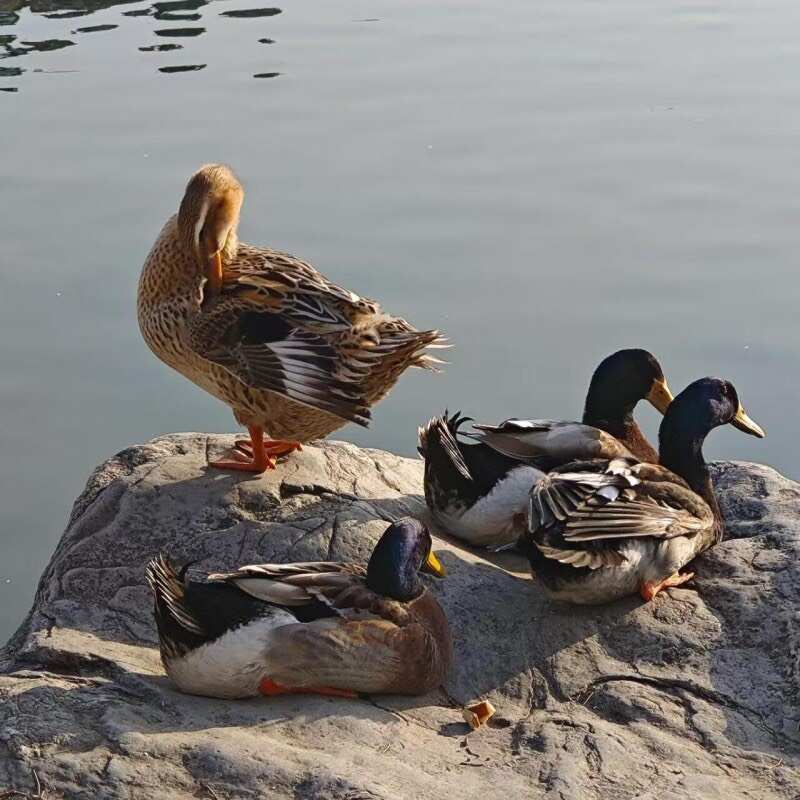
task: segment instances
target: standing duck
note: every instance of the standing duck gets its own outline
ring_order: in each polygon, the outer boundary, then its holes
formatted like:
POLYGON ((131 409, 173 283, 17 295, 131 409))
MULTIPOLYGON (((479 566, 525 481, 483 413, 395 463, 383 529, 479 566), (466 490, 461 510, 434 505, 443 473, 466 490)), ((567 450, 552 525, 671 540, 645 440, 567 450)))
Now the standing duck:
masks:
POLYGON ((639 591, 644 600, 651 601, 663 588, 680 585, 694 577, 692 572, 681 574, 680 569, 723 537, 723 522, 701 447, 710 430, 728 423, 749 434, 763 439, 764 431, 747 416, 731 382, 708 376, 691 384, 669 406, 659 429, 659 466, 625 458, 578 461, 556 468, 535 485, 531 493, 527 533, 520 542, 528 554, 532 571, 552 598, 583 604, 601 604, 639 591))
POLYGON ((425 460, 425 497, 434 519, 448 533, 472 544, 496 547, 514 542, 525 529, 525 518, 530 488, 549 469, 575 459, 633 457, 645 462, 657 462, 658 456, 632 416, 638 401, 647 399, 662 415, 672 399, 662 368, 654 356, 643 349, 623 349, 605 358, 595 370, 588 389, 582 423, 545 420, 508 420, 496 426, 476 424, 477 433, 465 434, 478 443, 465 443, 458 438, 459 428, 469 419, 460 415, 435 417, 419 432, 419 451, 425 460))
POLYGON ((359 693, 423 694, 441 684, 450 666, 452 646, 448 623, 440 606, 418 578, 421 569, 442 577, 444 570, 431 549, 432 541, 427 528, 415 519, 406 518, 392 524, 377 543, 366 569, 355 564, 320 562, 245 566, 232 573, 209 575, 207 583, 186 580, 186 567, 178 573, 163 554, 149 562, 146 575, 155 597, 155 614, 163 664, 171 680, 185 693, 230 699, 264 695, 307 693, 352 697, 359 693))
POLYGON ((367 427, 371 406, 380 400, 409 366, 435 369, 436 360, 424 350, 442 343, 437 330, 417 331, 404 320, 386 315, 377 303, 333 284, 309 264, 285 253, 238 242, 237 231, 244 190, 230 168, 215 163, 203 167, 190 178, 177 215, 167 221, 144 264, 138 288, 138 318, 143 337, 158 358, 231 407, 238 422, 248 428, 250 440, 238 442, 231 458, 212 462, 211 466, 258 473, 275 466, 274 458, 300 448, 301 443, 325 436, 350 421, 367 427))

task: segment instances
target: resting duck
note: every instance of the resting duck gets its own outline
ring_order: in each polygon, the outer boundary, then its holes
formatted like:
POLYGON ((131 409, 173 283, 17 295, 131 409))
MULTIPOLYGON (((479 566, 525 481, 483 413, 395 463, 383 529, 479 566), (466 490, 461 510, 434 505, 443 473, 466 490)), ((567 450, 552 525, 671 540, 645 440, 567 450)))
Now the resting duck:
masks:
POLYGON ((186 567, 178 573, 164 554, 150 561, 146 575, 155 597, 155 614, 163 664, 169 676, 182 692, 229 699, 263 695, 310 693, 354 697, 356 693, 422 694, 440 685, 449 668, 452 648, 448 623, 440 606, 418 578, 421 569, 442 577, 444 570, 431 549, 432 540, 424 524, 407 517, 389 526, 376 545, 366 569, 354 564, 322 562, 249 565, 231 573, 209 575, 207 583, 186 580, 186 567))
POLYGON ((168 219, 145 262, 138 288, 138 318, 143 337, 157 357, 231 407, 238 422, 248 428, 250 440, 238 442, 231 458, 213 462, 211 466, 259 473, 274 466, 274 458, 300 448, 300 443, 325 436, 349 422, 368 425, 371 406, 380 400, 409 366, 433 369, 438 361, 424 350, 442 343, 437 330, 417 331, 404 320, 386 315, 377 303, 333 284, 309 264, 285 253, 238 242, 237 230, 244 193, 241 185, 228 166, 213 164, 202 167, 188 183, 178 214, 168 219))
POLYGON ((680 569, 723 537, 723 522, 701 449, 706 436, 713 428, 729 423, 748 434, 762 438, 765 432, 747 416, 731 383, 708 376, 689 385, 668 407, 659 431, 660 465, 643 463, 629 458, 603 459, 571 463, 555 469, 536 484, 531 493, 528 529, 520 544, 527 552, 533 572, 552 598, 583 604, 601 604, 639 591, 644 600, 651 601, 663 588, 680 585, 694 577, 692 572, 681 574, 680 569))
POLYGON ((633 412, 639 400, 646 399, 663 414, 672 399, 662 368, 654 356, 643 349, 623 349, 605 358, 594 372, 588 390, 582 423, 545 420, 509 420, 496 426, 476 424, 477 433, 465 434, 478 443, 464 443, 458 436, 460 426, 469 419, 460 415, 435 417, 419 430, 419 451, 425 460, 425 497, 434 519, 447 533, 476 545, 498 547, 514 542, 525 529, 525 518, 530 488, 548 469, 575 459, 633 457, 642 461, 657 462, 658 456, 633 418, 633 412))

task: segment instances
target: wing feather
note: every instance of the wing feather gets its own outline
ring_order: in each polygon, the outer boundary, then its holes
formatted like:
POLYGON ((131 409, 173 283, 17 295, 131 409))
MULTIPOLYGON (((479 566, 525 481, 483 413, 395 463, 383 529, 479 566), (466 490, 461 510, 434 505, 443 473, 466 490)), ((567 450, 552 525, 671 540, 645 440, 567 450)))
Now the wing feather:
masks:
POLYGON ((605 567, 619 566, 627 561, 623 554, 613 550, 594 551, 582 550, 572 550, 552 547, 541 543, 535 544, 544 557, 577 567, 587 567, 593 570, 605 567))
POLYGON ((210 582, 226 582, 251 595, 267 602, 288 606, 298 606, 308 604, 317 598, 339 614, 348 607, 340 601, 355 589, 364 586, 365 569, 357 565, 335 562, 300 562, 291 564, 271 564, 249 565, 229 573, 215 573, 208 576, 210 582))
POLYGON ((319 335, 290 327, 271 313, 256 314, 249 312, 233 319, 221 308, 201 313, 190 330, 190 345, 203 357, 221 366, 242 382, 259 389, 272 391, 308 406, 328 412, 366 427, 371 417, 363 392, 357 383, 344 380, 337 374, 337 356, 332 346, 319 335))
MULTIPOLYGON (((670 485, 661 475, 659 482, 644 482, 637 476, 638 466, 615 458, 602 469, 551 473, 532 488, 529 507, 529 532, 534 533, 558 523, 563 523, 561 534, 567 543, 573 543, 641 537, 669 538, 694 535, 709 526, 712 515, 706 504, 697 502, 697 497, 681 484, 670 485)), ((557 554, 545 556, 577 566, 577 557, 562 554, 560 549, 557 554)))
POLYGON ((619 440, 602 430, 582 423, 565 421, 509 419, 498 425, 474 424, 475 433, 467 434, 475 440, 486 444, 504 455, 521 460, 552 459, 559 463, 580 459, 607 458, 630 458, 631 454, 619 440))

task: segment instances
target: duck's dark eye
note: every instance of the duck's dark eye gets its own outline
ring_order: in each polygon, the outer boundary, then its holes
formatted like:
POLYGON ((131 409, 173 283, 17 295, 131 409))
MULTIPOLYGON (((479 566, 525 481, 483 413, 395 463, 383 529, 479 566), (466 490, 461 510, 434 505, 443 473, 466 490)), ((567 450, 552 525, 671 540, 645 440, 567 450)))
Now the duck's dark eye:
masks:
POLYGON ((723 384, 723 392, 725 397, 730 401, 734 408, 738 408, 738 396, 736 391, 733 385, 729 382, 725 381, 723 384))

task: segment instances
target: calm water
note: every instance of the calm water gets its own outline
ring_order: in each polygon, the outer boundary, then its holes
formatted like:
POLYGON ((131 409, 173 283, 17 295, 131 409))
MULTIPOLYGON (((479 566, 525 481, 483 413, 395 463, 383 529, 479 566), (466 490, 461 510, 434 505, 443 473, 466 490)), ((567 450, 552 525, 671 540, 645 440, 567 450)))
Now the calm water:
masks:
MULTIPOLYGON (((800 7, 794 2, 546 2, 293 2, 274 9, 245 0, 105 3, 94 0, 46 0, 29 5, 0 0, 0 230, 2 274, 0 360, 0 640, 17 625, 88 473, 104 456, 168 430, 233 430, 230 412, 154 360, 139 338, 134 309, 138 269, 163 220, 176 209, 187 176, 202 162, 225 159, 238 170, 248 190, 241 233, 245 240, 273 244, 308 258, 331 276, 423 326, 441 326, 457 346, 445 375, 409 374, 377 411, 371 431, 344 429, 343 437, 412 455, 417 424, 447 405, 490 420, 513 415, 578 416, 590 370, 602 356, 621 346, 644 345, 660 356, 674 390, 709 372, 734 380, 750 412, 769 432, 763 443, 728 429, 712 435, 708 455, 765 461, 798 477, 800 345, 797 338, 800 102, 800 7)), ((640 415, 653 431, 656 416, 644 409, 640 415)))

